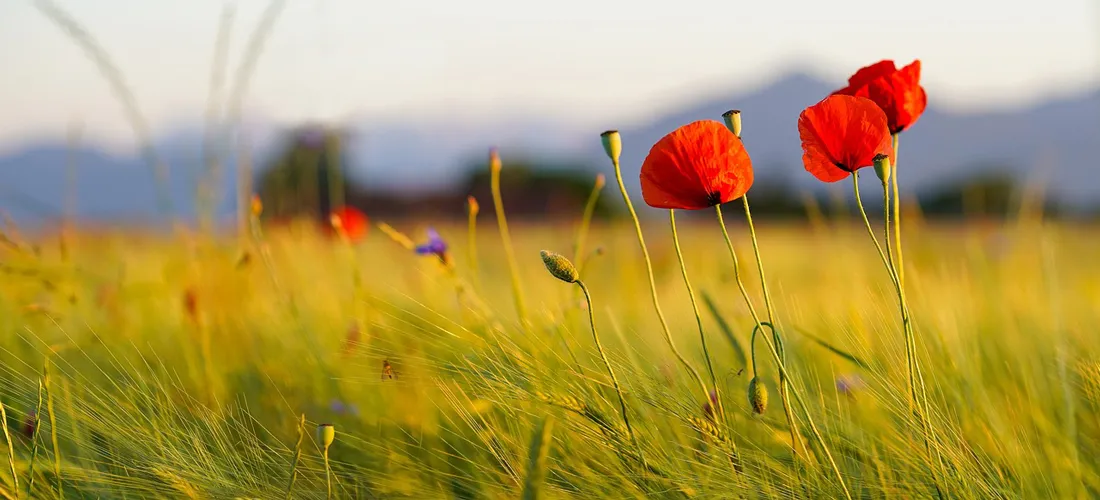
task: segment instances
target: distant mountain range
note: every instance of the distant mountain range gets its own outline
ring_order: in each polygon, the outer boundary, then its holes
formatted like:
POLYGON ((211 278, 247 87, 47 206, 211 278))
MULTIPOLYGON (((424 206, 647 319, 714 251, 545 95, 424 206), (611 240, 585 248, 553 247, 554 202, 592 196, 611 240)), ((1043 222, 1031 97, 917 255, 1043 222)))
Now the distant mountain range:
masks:
MULTIPOLYGON (((947 113, 932 103, 919 122, 901 136, 899 164, 903 185, 912 191, 966 177, 976 170, 997 169, 1012 172, 1023 179, 1045 182, 1051 192, 1076 205, 1100 204, 1100 161, 1092 151, 1100 142, 1100 89, 1091 92, 1061 97, 1026 108, 976 113, 947 113)), ((602 130, 582 130, 570 124, 544 121, 534 117, 485 124, 457 123, 453 120, 402 123, 364 122, 356 124, 348 150, 351 174, 359 182, 372 186, 412 191, 439 188, 461 182, 472 162, 483 161, 490 145, 500 146, 503 155, 567 160, 610 173, 597 136, 602 130)), ((89 144, 71 151, 63 139, 40 141, 0 155, 0 208, 22 224, 57 218, 65 205, 70 165, 75 165, 77 212, 82 218, 146 220, 157 214, 157 197, 151 169, 137 155, 117 156, 89 144)), ((637 172, 650 146, 674 127, 699 119, 718 119, 726 109, 743 110, 745 142, 760 178, 782 179, 808 189, 824 189, 801 168, 801 152, 796 123, 799 112, 840 86, 841 82, 828 83, 797 72, 745 94, 701 96, 697 101, 647 123, 623 124, 620 128, 624 142, 623 167, 629 188, 638 195, 637 172)), ((170 185, 174 213, 189 219, 195 212, 196 183, 202 170, 200 127, 181 129, 157 138, 158 149, 170 165, 170 185)), ((273 146, 278 130, 269 124, 252 129, 253 156, 260 165, 273 146)), ((218 213, 228 217, 233 212, 236 177, 232 160, 224 168, 223 196, 218 213)))

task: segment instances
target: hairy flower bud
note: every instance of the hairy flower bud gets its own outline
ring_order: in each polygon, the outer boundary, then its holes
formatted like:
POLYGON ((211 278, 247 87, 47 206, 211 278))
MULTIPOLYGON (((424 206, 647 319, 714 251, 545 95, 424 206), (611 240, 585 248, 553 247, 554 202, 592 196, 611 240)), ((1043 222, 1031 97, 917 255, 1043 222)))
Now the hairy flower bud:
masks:
POLYGON ((767 410, 768 395, 766 387, 763 382, 758 377, 754 377, 750 382, 748 388, 748 398, 754 413, 758 414, 762 414, 767 410))
POLYGON ((544 250, 541 250, 540 255, 548 271, 555 277, 567 283, 576 283, 579 279, 579 274, 574 265, 565 256, 544 250))

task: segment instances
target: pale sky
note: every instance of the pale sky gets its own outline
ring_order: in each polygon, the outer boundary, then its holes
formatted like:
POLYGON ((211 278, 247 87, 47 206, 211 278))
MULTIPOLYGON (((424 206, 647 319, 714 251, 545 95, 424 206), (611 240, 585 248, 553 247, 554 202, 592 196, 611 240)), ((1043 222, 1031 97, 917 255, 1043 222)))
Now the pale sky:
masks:
MULTIPOLYGON (((1024 104, 1055 94, 1100 86, 1100 0, 664 0, 385 0, 289 0, 254 76, 246 104, 248 111, 283 124, 301 120, 403 115, 412 120, 485 119, 533 112, 555 120, 581 123, 645 117, 702 94, 749 89, 796 67, 835 81, 839 87, 851 71, 883 58, 923 61, 925 86, 935 105, 959 110, 1024 104)), ((218 21, 224 4, 236 5, 230 60, 234 69, 266 2, 203 0, 54 0, 98 38, 124 72, 154 130, 201 117, 206 105, 218 21)), ((77 120, 96 138, 127 142, 133 137, 106 83, 78 46, 34 8, 34 0, 0 0, 0 148, 38 137, 60 133, 77 120)))

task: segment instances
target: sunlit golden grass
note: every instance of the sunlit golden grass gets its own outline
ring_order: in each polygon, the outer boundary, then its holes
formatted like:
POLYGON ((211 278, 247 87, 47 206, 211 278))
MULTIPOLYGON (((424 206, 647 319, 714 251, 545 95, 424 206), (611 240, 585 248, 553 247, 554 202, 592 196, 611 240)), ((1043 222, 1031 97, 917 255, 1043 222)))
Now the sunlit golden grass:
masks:
MULTIPOLYGON (((75 497, 287 498, 324 498, 326 469, 315 426, 334 423, 337 436, 329 451, 334 497, 391 498, 696 498, 839 497, 841 488, 813 445, 807 458, 793 458, 787 423, 776 399, 761 416, 753 414, 748 393, 747 346, 753 323, 736 288, 720 229, 708 218, 678 222, 687 268, 697 295, 729 425, 712 425, 695 381, 676 365, 652 308, 641 254, 630 223, 592 225, 581 275, 593 298, 595 323, 624 393, 638 448, 622 424, 618 399, 594 346, 583 294, 546 273, 539 250, 573 255, 576 224, 510 227, 530 328, 518 322, 507 258, 491 216, 479 219, 475 277, 464 223, 435 226, 451 246, 453 273, 434 257, 416 255, 378 230, 354 248, 322 237, 306 225, 266 230, 263 240, 211 239, 193 235, 73 234, 63 255, 56 235, 16 238, 0 250, 0 401, 5 407, 19 487, 5 462, 0 469, 0 497, 27 498, 32 447, 25 425, 38 402, 44 363, 50 363, 49 385, 40 417, 33 498, 75 497), (300 434, 304 438, 293 484, 290 477, 300 434)), ((923 226, 913 217, 906 228, 906 284, 944 463, 941 485, 946 498, 1082 498, 1100 495, 1100 335, 1100 266, 1092 255, 1100 245, 1097 228, 1009 221, 923 226)), ((905 354, 894 292, 862 225, 820 223, 815 227, 760 221, 757 228, 795 385, 803 392, 854 497, 907 498, 935 496, 936 464, 925 452, 919 425, 907 412, 905 354)), ((678 346, 693 365, 705 367, 694 317, 666 225, 659 219, 644 224, 661 302, 678 346)), ((760 356, 760 378, 775 397, 778 373, 768 357, 760 356)), ((753 255, 746 228, 729 226, 739 254, 753 255)), ((392 227, 419 242, 427 226, 390 221, 392 227)), ((742 266, 751 295, 762 301, 752 259, 742 266)))

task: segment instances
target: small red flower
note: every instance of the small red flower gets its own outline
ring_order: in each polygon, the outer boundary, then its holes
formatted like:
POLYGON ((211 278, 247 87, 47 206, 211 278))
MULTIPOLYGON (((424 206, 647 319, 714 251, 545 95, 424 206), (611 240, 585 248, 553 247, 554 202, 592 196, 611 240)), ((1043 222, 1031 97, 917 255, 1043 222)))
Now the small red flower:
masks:
POLYGON ((892 60, 884 60, 861 69, 849 78, 849 85, 842 89, 835 91, 834 94, 848 95, 867 98, 875 102, 886 114, 891 134, 896 134, 908 128, 917 121, 926 108, 927 98, 925 91, 919 84, 921 68, 921 62, 917 60, 898 70, 892 60))
POLYGON ((643 198, 648 205, 657 208, 697 210, 732 201, 744 195, 752 185, 753 175, 751 160, 740 139, 719 122, 711 120, 702 120, 680 127, 659 140, 651 149, 642 166, 640 176, 643 198))
POLYGON ((879 154, 893 155, 891 139, 885 114, 874 102, 864 98, 841 95, 833 95, 802 111, 798 121, 798 126, 803 148, 803 160, 806 170, 824 182, 835 182, 843 179, 856 170, 873 164, 873 158, 879 154))
POLYGON ((369 221, 366 215, 353 207, 343 206, 331 213, 329 218, 332 228, 335 229, 337 234, 343 234, 352 242, 357 242, 365 237, 369 229, 369 221))

